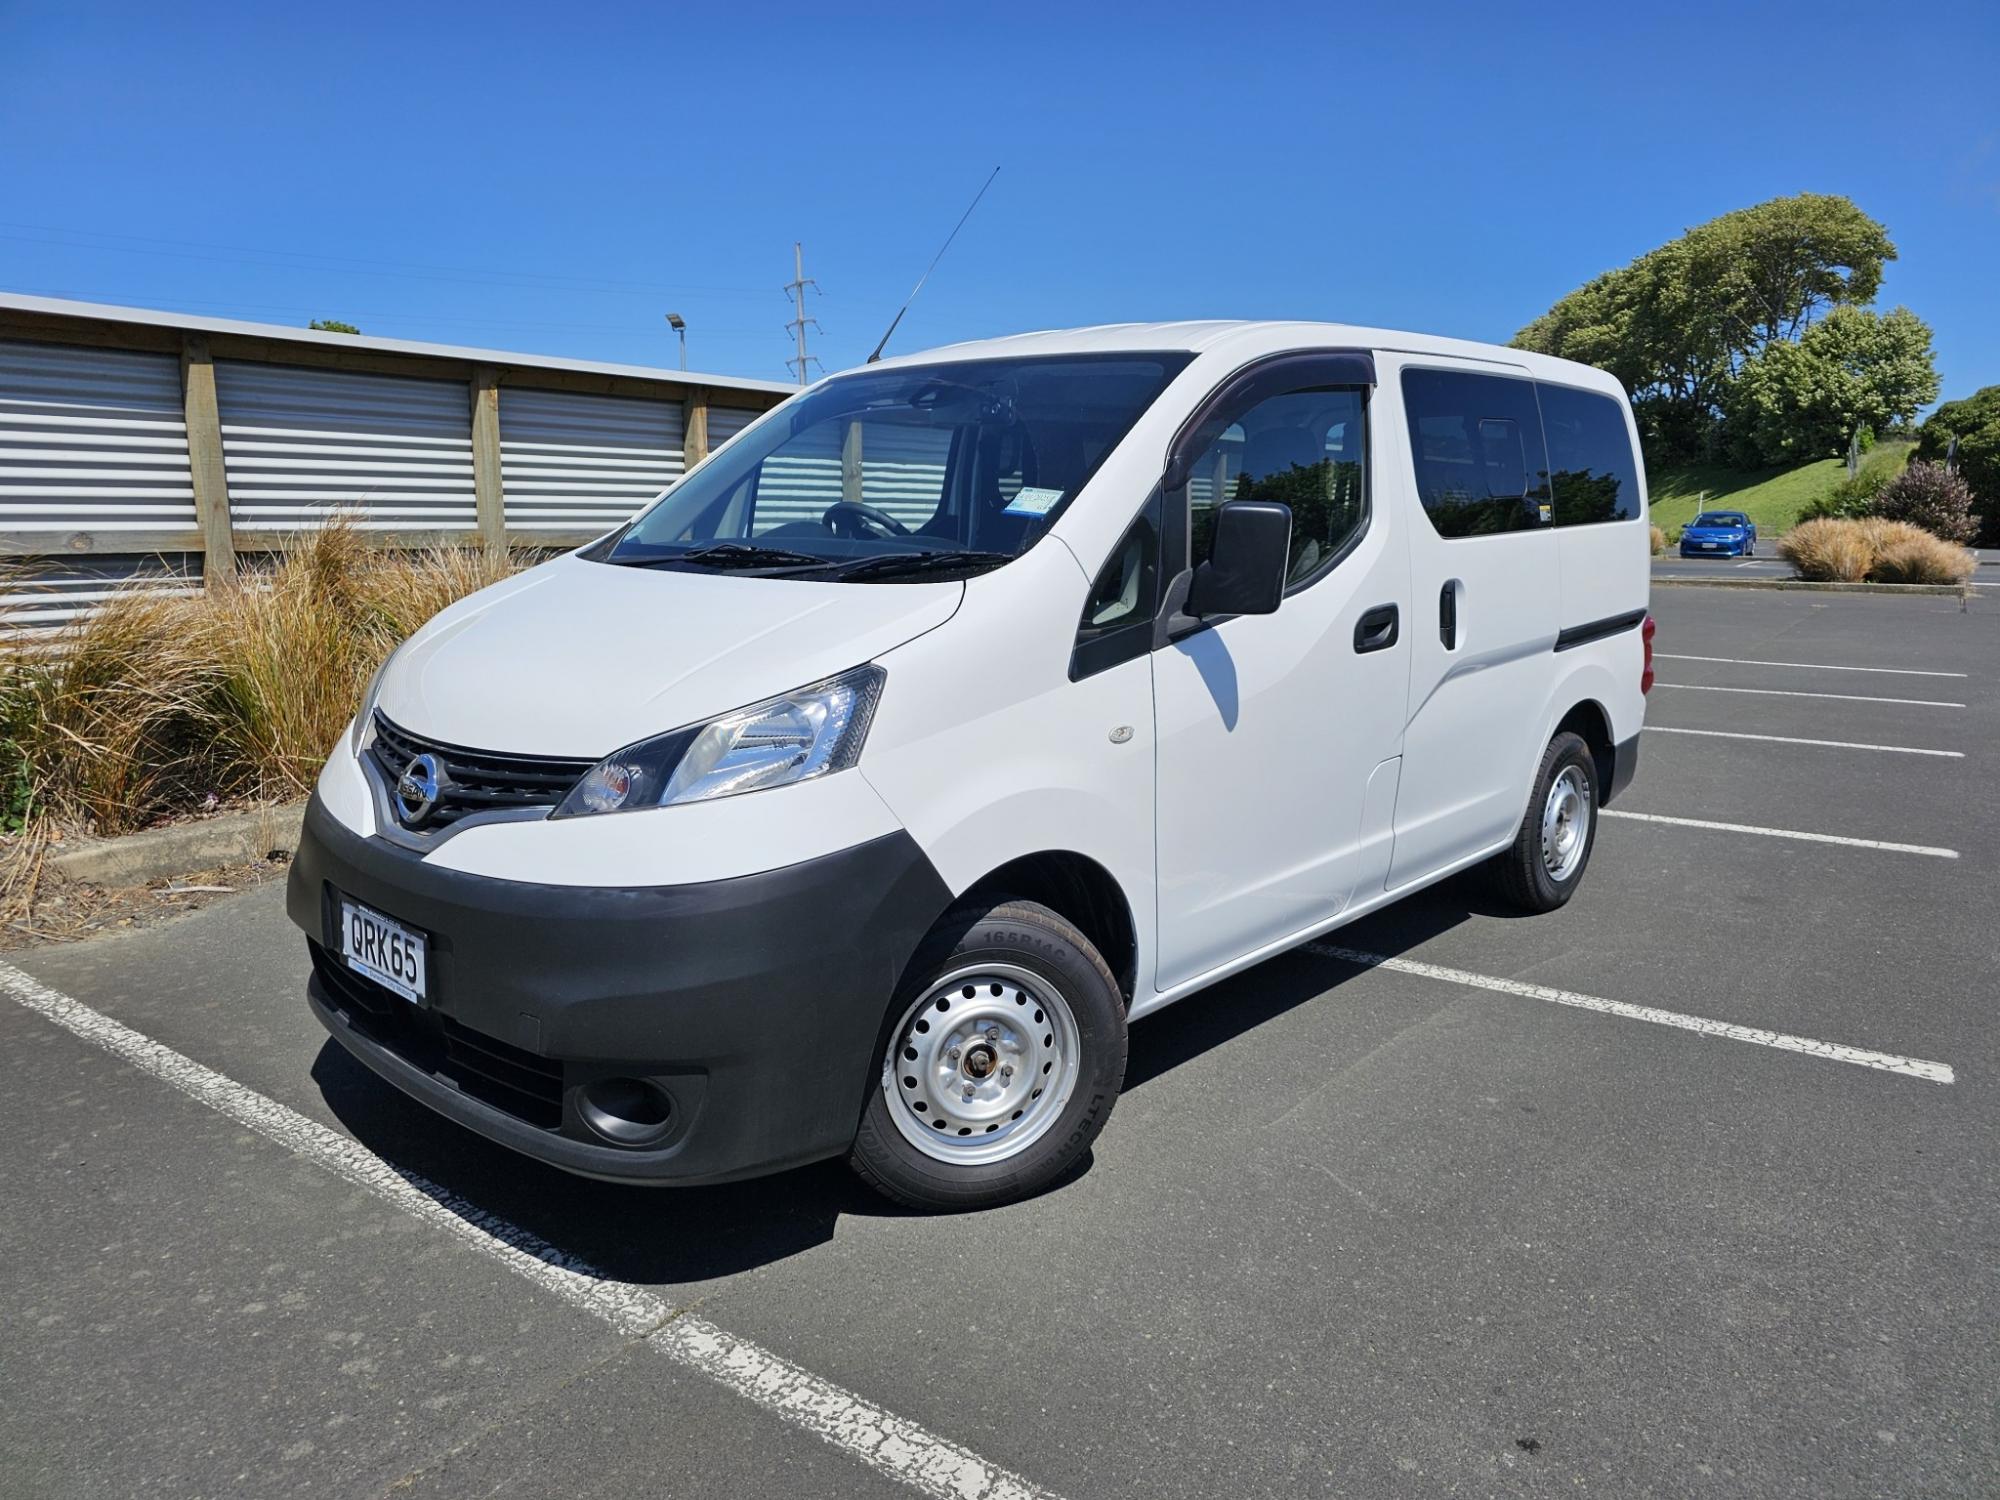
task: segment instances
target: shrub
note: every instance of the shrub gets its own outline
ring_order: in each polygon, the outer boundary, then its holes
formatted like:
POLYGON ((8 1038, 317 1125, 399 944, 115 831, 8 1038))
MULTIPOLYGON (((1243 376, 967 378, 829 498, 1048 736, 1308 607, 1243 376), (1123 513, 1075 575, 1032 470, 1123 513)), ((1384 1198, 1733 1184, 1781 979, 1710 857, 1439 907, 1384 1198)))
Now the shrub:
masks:
POLYGON ((2000 384, 1982 388, 1969 397, 1940 405, 1921 426, 1916 457, 1941 464, 1957 439, 1956 472, 1971 488, 1975 508, 1985 519, 1985 544, 2000 546, 2000 384))
POLYGON ((1649 525, 1650 552, 1657 556, 1664 552, 1667 545, 1666 533, 1658 525, 1649 525))
POLYGON ((1839 479, 1826 491, 1802 507, 1798 519, 1857 519, 1870 515, 1876 498, 1891 479, 1891 471, 1880 466, 1862 468, 1856 475, 1839 479))
POLYGON ((1778 541, 1778 549, 1801 579, 1832 582, 1963 583, 1977 565, 1971 553, 1906 522, 1872 518, 1868 519, 1816 519, 1800 523, 1778 541))
POLYGON ((1973 494, 1963 478, 1947 472, 1941 464, 1917 460, 1884 487, 1871 506, 1871 513, 1883 519, 1904 521, 1948 542, 1968 543, 1979 534, 1979 518, 1972 512, 1973 494))

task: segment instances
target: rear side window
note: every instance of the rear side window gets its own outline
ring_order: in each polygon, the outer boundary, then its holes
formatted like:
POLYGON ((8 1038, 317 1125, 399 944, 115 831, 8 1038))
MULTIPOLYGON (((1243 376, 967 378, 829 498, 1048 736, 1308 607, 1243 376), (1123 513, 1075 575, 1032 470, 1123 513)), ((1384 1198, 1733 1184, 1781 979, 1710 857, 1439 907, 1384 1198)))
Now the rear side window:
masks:
POLYGON ((1642 513, 1638 474, 1622 405, 1607 395, 1541 382, 1537 385, 1547 443, 1555 525, 1562 526, 1596 524, 1636 518, 1642 513))
POLYGON ((1407 369, 1402 384, 1420 501, 1437 533, 1448 539, 1536 529, 1550 523, 1552 510, 1541 422, 1531 381, 1445 370, 1407 369))

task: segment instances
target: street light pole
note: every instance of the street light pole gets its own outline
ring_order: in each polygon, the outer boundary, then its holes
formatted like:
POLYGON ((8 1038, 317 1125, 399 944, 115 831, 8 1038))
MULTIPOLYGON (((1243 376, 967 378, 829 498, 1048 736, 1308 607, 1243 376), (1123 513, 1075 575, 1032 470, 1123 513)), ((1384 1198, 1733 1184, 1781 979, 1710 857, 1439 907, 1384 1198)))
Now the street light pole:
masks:
POLYGON ((683 317, 677 313, 669 312, 665 316, 670 328, 676 332, 679 338, 680 350, 680 367, 683 372, 687 369, 686 342, 686 323, 683 317))

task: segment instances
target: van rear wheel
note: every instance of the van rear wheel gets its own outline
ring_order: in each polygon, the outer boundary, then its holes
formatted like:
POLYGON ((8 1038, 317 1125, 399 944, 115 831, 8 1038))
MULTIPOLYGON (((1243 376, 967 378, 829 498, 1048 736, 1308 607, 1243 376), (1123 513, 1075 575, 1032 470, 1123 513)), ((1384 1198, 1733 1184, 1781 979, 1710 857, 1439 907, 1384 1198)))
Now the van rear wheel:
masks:
POLYGON ((1547 913, 1567 903, 1580 883, 1594 846, 1599 800, 1596 762, 1586 742, 1576 734, 1565 731, 1553 737, 1539 766, 1532 793, 1513 845, 1491 861, 1490 869, 1499 893, 1512 905, 1527 913, 1547 913))
POLYGON ((875 1082, 849 1160, 855 1171, 880 1192, 911 1207, 960 1210, 989 1207, 1027 1197, 1055 1182, 1084 1156, 1111 1112, 1124 1075, 1127 1041, 1123 996, 1102 956, 1077 929, 1048 907, 1023 900, 950 913, 919 949, 893 1004, 875 1082))

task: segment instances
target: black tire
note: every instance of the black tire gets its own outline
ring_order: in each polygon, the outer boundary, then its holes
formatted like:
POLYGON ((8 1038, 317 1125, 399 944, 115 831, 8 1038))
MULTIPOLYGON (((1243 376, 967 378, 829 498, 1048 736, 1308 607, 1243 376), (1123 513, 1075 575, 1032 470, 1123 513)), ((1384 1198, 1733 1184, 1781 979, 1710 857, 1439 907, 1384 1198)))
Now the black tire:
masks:
POLYGON ((1497 893, 1514 908, 1529 914, 1549 913, 1566 904, 1580 884, 1593 851, 1601 794, 1595 759, 1585 741, 1567 730, 1553 737, 1541 760, 1523 818, 1512 845, 1491 860, 1488 867, 1497 893), (1543 816, 1556 783, 1567 771, 1578 774, 1586 791, 1582 849, 1558 879, 1543 851, 1543 816))
POLYGON ((1056 1182, 1083 1157, 1107 1121, 1122 1084, 1127 1058, 1126 1012, 1120 988, 1102 956, 1076 928, 1051 909, 1031 901, 1007 900, 997 904, 958 908, 941 920, 913 957, 887 1017, 874 1066, 886 1070, 870 1077, 868 1098, 849 1161, 861 1179, 891 1199, 917 1209, 962 1211, 996 1206, 1031 1196, 1056 1182), (887 1089, 907 1065, 900 1060, 907 1018, 941 978, 985 964, 1022 971, 1060 997, 1074 1023, 1076 1065, 1064 1068, 1072 1092, 1041 1126, 1041 1133, 1004 1160, 973 1163, 943 1161, 914 1145, 895 1115, 887 1089))

